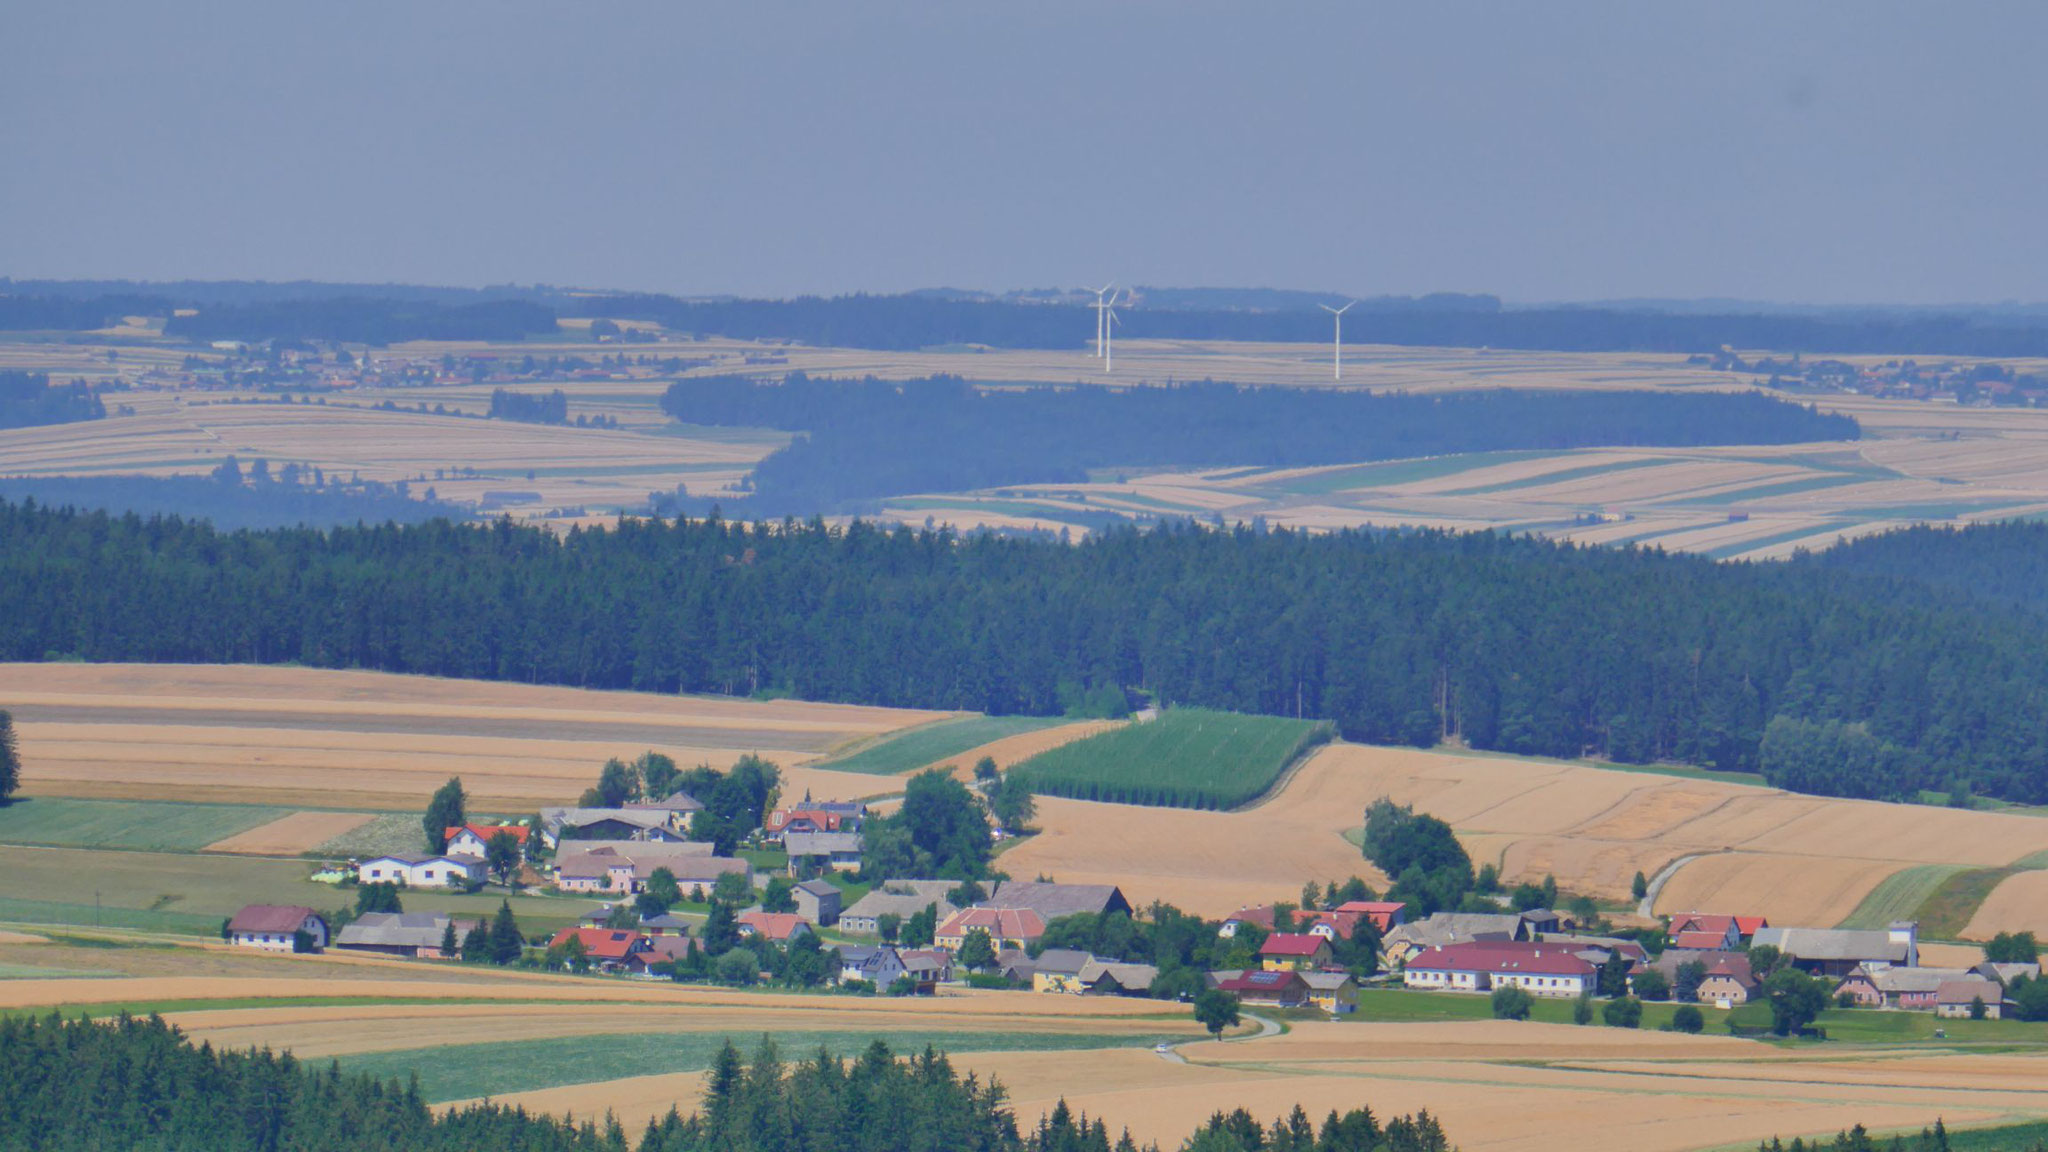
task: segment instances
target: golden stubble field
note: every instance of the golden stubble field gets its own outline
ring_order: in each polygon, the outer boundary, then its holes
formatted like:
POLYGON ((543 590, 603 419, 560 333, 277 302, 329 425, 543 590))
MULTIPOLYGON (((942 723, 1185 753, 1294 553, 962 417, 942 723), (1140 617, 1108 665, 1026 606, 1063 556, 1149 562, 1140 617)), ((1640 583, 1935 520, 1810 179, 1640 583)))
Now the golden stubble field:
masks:
MULTIPOLYGON (((261 803, 322 808, 413 811, 447 777, 461 775, 476 809, 518 812, 575 801, 607 758, 660 750, 686 766, 707 762, 719 768, 752 751, 783 766, 785 793, 851 798, 892 790, 892 778, 814 770, 803 766, 842 744, 940 718, 947 714, 839 705, 611 692, 360 672, 253 666, 0 664, 0 703, 13 711, 25 766, 23 789, 31 794, 261 803)), ((247 834, 257 841, 299 834, 269 826, 247 834)))
MULTIPOLYGON (((1214 917, 1255 902, 1292 897, 1304 883, 1361 874, 1383 882, 1344 834, 1362 826, 1364 807, 1382 795, 1446 819, 1480 863, 1495 862, 1510 883, 1554 873, 1563 889, 1623 900, 1638 869, 1650 877, 1677 863, 1655 902, 1658 913, 1692 910, 1767 915, 1774 924, 1834 926, 1888 876, 1906 866, 1929 863, 2001 868, 2048 848, 2048 819, 1813 797, 1742 784, 1531 760, 1339 744, 1318 751, 1279 792, 1253 808, 1230 813, 1140 807, 1049 798, 1039 800, 1041 833, 1002 854, 999 864, 1014 875, 1047 874, 1064 881, 1119 883, 1138 904, 1160 899, 1214 917)), ((2038 884, 1997 900, 1999 908, 2034 908, 2038 884)), ((2006 927, 2028 912, 1992 913, 2006 927)))

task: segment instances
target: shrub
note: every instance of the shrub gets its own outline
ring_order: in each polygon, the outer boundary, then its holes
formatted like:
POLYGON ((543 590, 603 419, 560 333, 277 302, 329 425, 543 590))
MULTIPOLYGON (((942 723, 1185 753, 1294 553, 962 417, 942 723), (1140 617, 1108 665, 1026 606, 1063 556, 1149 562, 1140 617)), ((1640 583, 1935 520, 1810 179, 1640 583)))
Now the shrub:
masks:
POLYGON ((1504 985, 1494 990, 1491 997, 1491 1008, 1494 1019, 1525 1020, 1529 1017, 1532 1007, 1532 1000, 1528 993, 1520 987, 1512 985, 1504 985))
POLYGON ((1602 1016, 1606 1026, 1624 1028, 1639 1028, 1642 1014, 1642 1002, 1632 997, 1621 997, 1607 1002, 1602 1008, 1602 1016))
POLYGON ((1696 1005, 1686 1004, 1680 1006, 1673 1015, 1672 1026, 1674 1030, 1690 1034, 1698 1034, 1703 1030, 1704 1020, 1702 1012, 1696 1005))
POLYGON ((1593 1009, 1590 995, 1582 995, 1575 1000, 1573 1008, 1573 1023, 1581 1026, 1590 1024, 1593 1018, 1593 1009))

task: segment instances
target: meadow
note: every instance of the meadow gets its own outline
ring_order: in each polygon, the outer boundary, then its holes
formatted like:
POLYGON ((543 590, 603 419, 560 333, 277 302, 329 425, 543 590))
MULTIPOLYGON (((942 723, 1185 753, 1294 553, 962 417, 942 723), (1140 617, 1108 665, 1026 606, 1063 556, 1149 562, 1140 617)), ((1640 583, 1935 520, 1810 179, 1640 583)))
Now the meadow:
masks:
POLYGON ((1015 778, 1038 794, 1139 805, 1218 809, 1245 804, 1266 792, 1287 768, 1312 747, 1331 738, 1329 725, 1277 717, 1244 715, 1191 708, 1161 710, 1155 718, 1113 729, 1037 754, 1014 768, 1015 778))
POLYGON ((898 775, 947 760, 1008 737, 1041 730, 1067 723, 1063 718, 970 716, 943 720, 902 731, 860 746, 848 753, 818 762, 817 767, 834 771, 898 775))
POLYGON ((195 851, 286 817, 288 809, 265 806, 113 801, 31 796, 0 808, 0 844, 44 845, 162 851, 195 851))

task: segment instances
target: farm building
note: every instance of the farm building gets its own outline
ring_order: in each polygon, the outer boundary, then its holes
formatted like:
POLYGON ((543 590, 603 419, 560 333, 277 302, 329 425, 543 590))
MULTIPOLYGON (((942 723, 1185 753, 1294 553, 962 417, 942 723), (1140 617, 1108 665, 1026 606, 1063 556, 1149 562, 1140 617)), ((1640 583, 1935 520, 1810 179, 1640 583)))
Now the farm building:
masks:
POLYGON ((1759 986, 1746 955, 1738 954, 1725 954, 1720 958, 1707 963, 1706 970, 1695 997, 1698 1002, 1712 1004, 1719 1008, 1732 1008, 1748 1002, 1755 994, 1759 986))
POLYGON ((459 959, 459 951, 453 954, 442 949, 451 924, 457 944, 481 921, 474 918, 457 918, 444 913, 365 913, 339 930, 334 939, 335 949, 426 959, 459 959))
POLYGON ((1405 922, 1405 903, 1384 901, 1347 901, 1338 905, 1333 911, 1363 916, 1373 924, 1374 928, 1383 934, 1405 922))
POLYGON ((1810 974, 1844 978, 1859 967, 1893 966, 1916 967, 1918 961, 1917 924, 1910 921, 1895 921, 1884 931, 1763 927, 1755 935, 1755 944, 1773 946, 1796 966, 1810 974))
POLYGON ((1323 936, 1304 933, 1276 933, 1268 936, 1258 951, 1261 966, 1268 971, 1320 968, 1329 963, 1332 957, 1329 939, 1323 936))
POLYGON ((1530 939, 1531 931, 1523 916, 1511 913, 1453 913, 1439 912, 1418 921, 1407 922, 1389 931, 1383 941, 1383 952, 1390 961, 1401 962, 1429 949, 1476 941, 1513 941, 1530 939))
POLYGON ((1270 932, 1275 924, 1276 910, 1272 904, 1243 907, 1224 920, 1218 932, 1218 936, 1226 939, 1235 937, 1241 925, 1251 924, 1270 932))
POLYGON ((1972 973, 1965 969, 1880 966, 1860 967, 1843 979, 1833 992, 1836 997, 1847 996, 1861 1007, 1885 1007, 1912 1010, 1931 1010, 1936 1007, 1937 994, 1943 984, 1972 978, 1972 973))
POLYGON ((523 850, 531 830, 521 825, 493 825, 467 824, 448 828, 444 834, 446 841, 445 855, 452 857, 463 857, 481 860, 486 857, 486 845, 499 833, 510 835, 523 850))
POLYGON ((1735 950, 1742 946, 1742 937, 1736 918, 1732 916, 1690 913, 1673 917, 1669 931, 1671 947, 1707 951, 1735 950))
POLYGON ((1972 977, 1944 982, 1937 990, 1934 1007, 1937 1016, 1944 1018, 1972 1018, 1978 1004, 1982 1003, 1984 1019, 2003 1019, 2005 1006, 2005 990, 1995 982, 1979 977, 1972 977))
POLYGON ((934 938, 935 946, 956 953, 967 935, 977 929, 984 930, 997 950, 1011 948, 1026 949, 1044 933, 1045 923, 1036 912, 1030 910, 978 906, 955 913, 939 925, 934 938))
POLYGON ((628 809, 646 811, 662 811, 671 813, 680 818, 677 822, 679 828, 682 821, 703 809, 703 804, 687 793, 677 792, 663 798, 628 802, 621 806, 628 809))
POLYGON ((594 847, 573 848, 558 859, 555 871, 555 886, 566 892, 606 892, 629 895, 643 891, 656 870, 666 868, 685 892, 697 886, 711 886, 719 876, 729 872, 747 873, 751 870, 746 861, 710 855, 712 845, 699 843, 657 843, 607 842, 594 847))
POLYGON ((275 952, 294 952, 296 934, 303 932, 310 938, 312 949, 317 951, 327 946, 329 939, 328 927, 324 919, 311 908, 298 906, 249 905, 237 912, 228 923, 226 937, 231 945, 275 952))
POLYGON ((484 871, 481 857, 474 858, 401 853, 377 857, 358 865, 357 876, 361 883, 395 883, 414 888, 440 888, 463 887, 482 880, 484 871))
POLYGON ((945 899, 946 894, 958 886, 958 882, 943 880, 892 880, 871 891, 841 912, 839 926, 844 932, 861 935, 879 935, 879 917, 892 914, 901 919, 906 919, 932 905, 937 905, 937 919, 942 922, 959 910, 945 899))
POLYGON ((1116 885, 1065 884, 1050 882, 1003 881, 996 886, 983 903, 985 907, 1005 909, 1028 909, 1047 922, 1066 916, 1084 913, 1103 915, 1114 912, 1133 914, 1132 906, 1116 885))
POLYGON ((1084 990, 1080 982, 1081 972, 1096 959, 1088 952, 1076 949, 1048 948, 1036 958, 1031 967, 1031 982, 1033 991, 1043 993, 1067 993, 1078 994, 1084 990))
POLYGON ((1593 988, 1598 968, 1568 949, 1540 943, 1512 941, 1474 941, 1429 949, 1409 961, 1403 981, 1410 988, 1487 993, 1497 987, 1516 986, 1535 996, 1574 998, 1593 988))
POLYGON ((687 815, 669 808, 546 808, 541 811, 543 840, 551 847, 560 847, 564 841, 589 840, 678 841, 686 839, 687 815))
POLYGON ((789 831, 782 838, 783 847, 788 856, 790 873, 794 876, 815 870, 856 871, 861 867, 862 838, 860 832, 811 832, 789 831))
POLYGON ((820 926, 831 926, 839 920, 843 894, 839 888, 827 881, 820 879, 802 881, 794 887, 791 894, 796 903, 797 913, 805 919, 820 926))
POLYGON ((946 952, 935 949, 902 949, 897 953, 904 968, 904 975, 913 982, 913 990, 916 994, 929 995, 935 992, 937 984, 951 979, 953 972, 952 959, 946 952))

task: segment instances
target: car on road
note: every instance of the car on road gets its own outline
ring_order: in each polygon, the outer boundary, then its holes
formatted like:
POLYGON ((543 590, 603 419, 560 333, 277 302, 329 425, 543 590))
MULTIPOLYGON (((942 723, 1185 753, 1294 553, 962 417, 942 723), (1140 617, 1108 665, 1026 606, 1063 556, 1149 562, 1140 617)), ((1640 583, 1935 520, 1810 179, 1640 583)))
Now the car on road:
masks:
POLYGON ((1170 1054, 1173 1049, 1173 1045, 1168 1042, 1159 1042, 1154 1047, 1155 1052, 1161 1054, 1170 1054))

